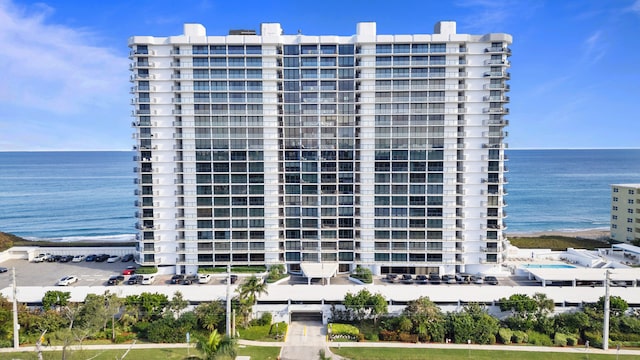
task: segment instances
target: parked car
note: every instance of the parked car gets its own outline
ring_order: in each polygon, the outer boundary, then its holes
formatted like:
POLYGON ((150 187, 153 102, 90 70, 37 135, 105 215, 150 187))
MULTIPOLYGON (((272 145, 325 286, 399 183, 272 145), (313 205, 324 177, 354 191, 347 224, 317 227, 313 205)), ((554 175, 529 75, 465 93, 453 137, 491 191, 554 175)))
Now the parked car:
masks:
POLYGON ((81 262, 85 260, 86 256, 84 255, 77 255, 73 257, 72 262, 81 262))
POLYGON ((183 281, 185 277, 185 275, 181 274, 176 274, 171 277, 170 282, 172 284, 181 284, 183 281))
POLYGON ((143 276, 141 275, 131 275, 129 278, 127 283, 130 285, 140 284, 142 281, 143 276))
MULTIPOLYGON (((231 284, 235 284, 237 282, 238 278, 238 276, 234 274, 231 274, 230 276, 231 284)), ((227 277, 225 277, 223 281, 225 284, 227 281, 227 277)))
POLYGON ((199 280, 199 278, 197 274, 193 274, 191 275, 186 275, 183 280, 182 283, 184 285, 189 285, 193 283, 197 283, 199 280))
POLYGON ((113 263, 121 260, 121 257, 116 255, 112 255, 108 257, 107 262, 109 263, 113 263))
POLYGON ((48 262, 55 262, 59 261, 62 257, 62 255, 51 255, 45 260, 48 262))
POLYGON ((412 275, 408 274, 403 274, 401 277, 401 281, 406 284, 411 284, 413 283, 413 279, 412 275))
POLYGON ((134 274, 137 267, 135 266, 128 266, 127 268, 122 271, 122 275, 132 275, 134 274))
POLYGON ((152 285, 155 279, 155 275, 151 274, 144 274, 146 275, 142 275, 142 277, 141 284, 146 285, 152 285))
POLYGON ((93 254, 86 256, 85 259, 86 262, 92 262, 96 260, 97 255, 93 254))
POLYGON ((428 283, 428 279, 427 275, 421 274, 422 275, 417 275, 416 278, 415 282, 418 284, 426 284, 428 283))
POLYGON ((475 275, 470 277, 470 281, 474 284, 483 284, 483 278, 480 276, 475 276, 475 275))
POLYGON ((40 254, 36 256, 33 260, 33 262, 39 263, 41 262, 48 261, 48 259, 52 257, 52 255, 48 253, 44 253, 46 254, 40 254))
POLYGON ((127 254, 123 256, 121 260, 123 262, 128 262, 134 260, 134 258, 133 254, 127 254))
POLYGON ((9 270, 5 267, 0 267, 0 273, 3 273, 8 271, 9 270))
POLYGON ((207 284, 210 280, 211 279, 211 275, 209 274, 199 274, 198 277, 198 282, 201 284, 207 284))
POLYGON ((70 276, 66 276, 60 279, 57 283, 58 286, 67 286, 72 284, 78 281, 78 279, 76 276, 72 275, 70 276))
POLYGON ((397 275, 395 274, 387 274, 385 278, 386 281, 392 283, 397 281, 397 275))
POLYGON ((124 275, 113 275, 107 280, 108 285, 118 285, 125 281, 123 280, 125 279, 124 275))
POLYGON ((460 273, 455 275, 456 280, 458 284, 467 284, 471 283, 470 277, 471 279, 471 275, 462 273, 460 273))
POLYGON ((454 275, 450 275, 446 274, 442 276, 442 282, 448 284, 456 284, 456 279, 454 275))
POLYGON ((486 283, 492 285, 498 285, 498 279, 494 276, 486 276, 484 279, 484 283, 486 283))
POLYGON ((103 262, 107 260, 108 260, 109 256, 108 254, 99 254, 101 255, 97 255, 95 259, 96 262, 103 262))
POLYGON ((439 284, 441 283, 441 279, 439 275, 440 274, 434 273, 430 273, 429 276, 429 282, 433 284, 439 284))
POLYGON ((71 255, 65 255, 61 257, 59 261, 64 263, 72 261, 74 257, 71 255))

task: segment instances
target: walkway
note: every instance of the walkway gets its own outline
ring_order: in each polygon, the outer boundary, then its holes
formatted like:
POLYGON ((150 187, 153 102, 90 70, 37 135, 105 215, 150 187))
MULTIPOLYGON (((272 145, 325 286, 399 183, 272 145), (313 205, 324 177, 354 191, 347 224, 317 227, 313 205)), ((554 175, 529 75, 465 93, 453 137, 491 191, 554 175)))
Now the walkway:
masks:
POLYGON ((280 357, 281 360, 319 359, 319 351, 324 350, 326 355, 330 355, 327 345, 326 338, 326 327, 319 321, 292 321, 289 325, 285 342, 281 350, 280 357))

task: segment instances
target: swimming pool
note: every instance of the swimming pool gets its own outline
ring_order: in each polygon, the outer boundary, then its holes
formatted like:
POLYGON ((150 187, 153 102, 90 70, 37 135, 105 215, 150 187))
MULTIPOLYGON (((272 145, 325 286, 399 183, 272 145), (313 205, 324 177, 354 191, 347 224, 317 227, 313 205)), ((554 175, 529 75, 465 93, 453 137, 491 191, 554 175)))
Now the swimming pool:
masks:
POLYGON ((554 269, 560 269, 565 268, 567 269, 572 268, 576 268, 576 266, 569 265, 563 264, 525 264, 520 267, 525 268, 533 268, 554 269))

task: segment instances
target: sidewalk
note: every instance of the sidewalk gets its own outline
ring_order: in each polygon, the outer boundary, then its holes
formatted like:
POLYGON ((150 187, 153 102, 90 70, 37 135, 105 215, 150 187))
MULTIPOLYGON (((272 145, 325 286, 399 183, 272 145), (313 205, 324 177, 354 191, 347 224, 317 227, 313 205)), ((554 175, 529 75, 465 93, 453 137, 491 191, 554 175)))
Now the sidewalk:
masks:
MULTIPOLYGON (((635 355, 640 356, 640 350, 626 349, 622 349, 618 352, 615 347, 611 348, 607 351, 598 348, 570 347, 549 347, 521 345, 494 345, 425 343, 371 342, 325 342, 327 348, 355 347, 370 348, 423 348, 456 349, 518 351, 549 353, 549 352, 566 353, 604 354, 615 356, 617 353, 621 355, 635 355)), ((194 344, 179 343, 169 344, 150 344, 111 344, 95 345, 69 346, 68 349, 73 350, 77 350, 81 348, 86 350, 119 349, 123 350, 130 349, 169 348, 186 348, 189 346, 193 347, 194 344)), ((283 347, 287 345, 282 342, 264 342, 245 340, 239 340, 238 344, 243 345, 269 347, 283 347)), ((36 352, 36 346, 25 346, 17 349, 11 348, 0 348, 0 353, 21 352, 36 352)), ((62 351, 62 346, 41 346, 42 352, 55 351, 62 351)), ((329 352, 326 354, 335 359, 340 357, 329 352)), ((312 341, 315 346, 321 345, 318 342, 312 341)), ((324 339, 324 335, 320 336, 324 339)))

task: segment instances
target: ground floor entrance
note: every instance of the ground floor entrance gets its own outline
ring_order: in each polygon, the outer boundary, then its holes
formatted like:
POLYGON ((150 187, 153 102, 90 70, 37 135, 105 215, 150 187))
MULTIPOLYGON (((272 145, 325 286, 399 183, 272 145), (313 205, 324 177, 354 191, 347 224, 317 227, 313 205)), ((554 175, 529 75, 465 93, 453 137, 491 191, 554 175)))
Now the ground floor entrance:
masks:
POLYGON ((320 311, 315 312, 309 311, 298 311, 294 312, 290 312, 290 322, 297 321, 303 321, 307 322, 312 321, 317 322, 315 321, 322 323, 323 319, 323 313, 320 311))

